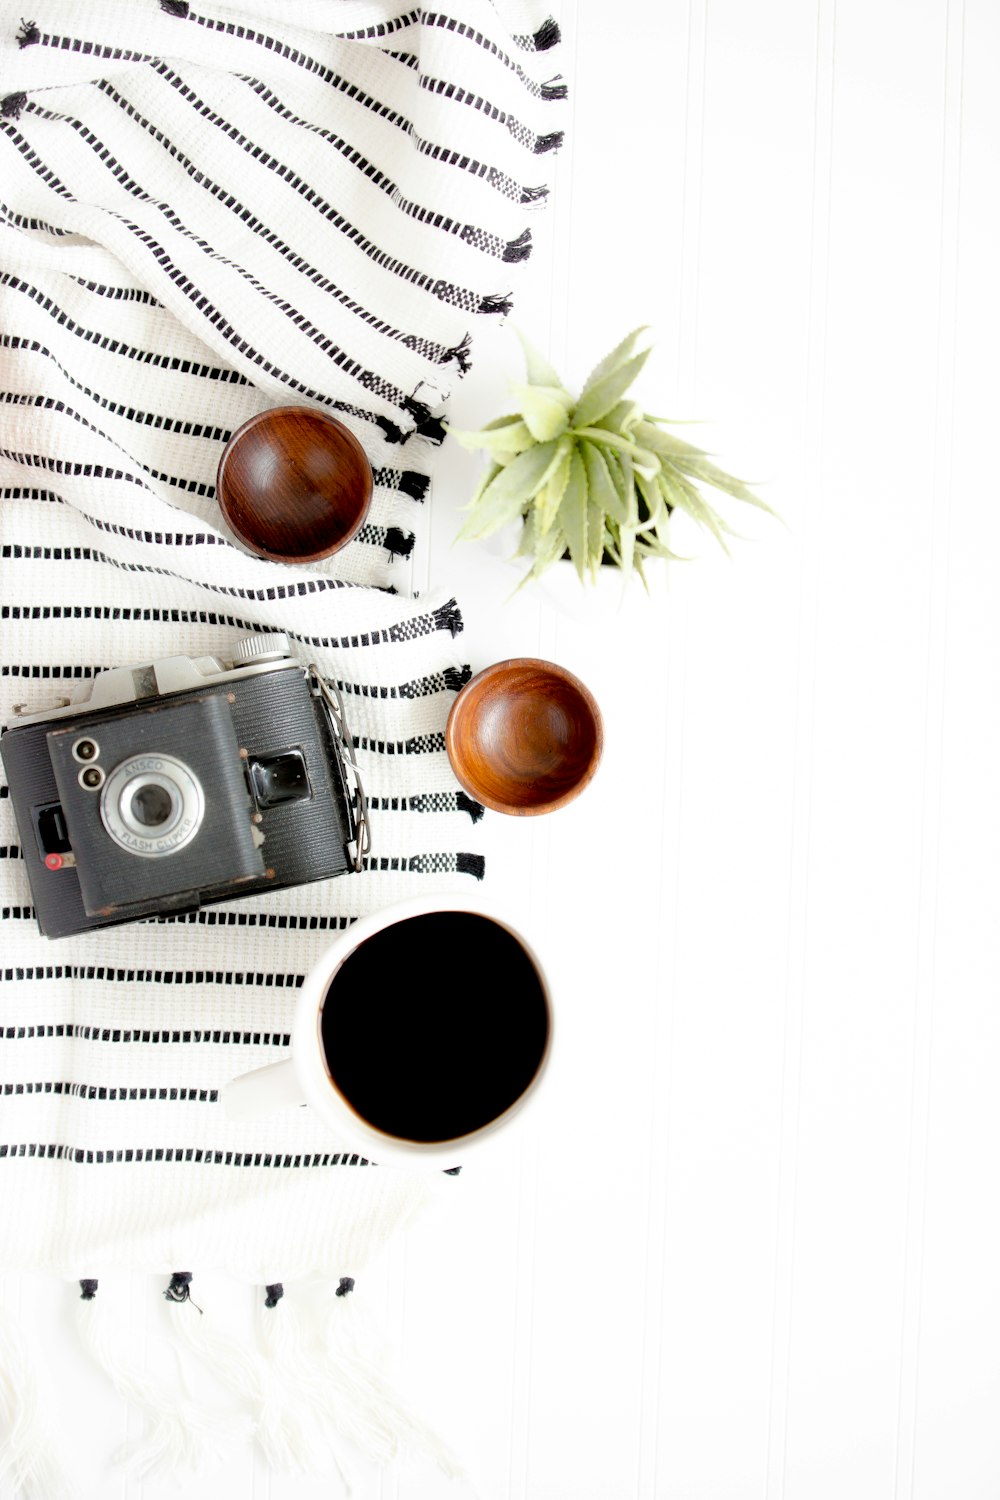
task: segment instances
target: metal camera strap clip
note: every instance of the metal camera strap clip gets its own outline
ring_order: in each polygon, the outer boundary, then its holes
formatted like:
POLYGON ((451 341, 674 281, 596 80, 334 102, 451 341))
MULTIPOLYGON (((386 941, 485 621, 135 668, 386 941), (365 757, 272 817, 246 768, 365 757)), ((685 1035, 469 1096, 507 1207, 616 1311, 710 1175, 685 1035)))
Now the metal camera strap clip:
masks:
POLYGON ((345 771, 350 772, 354 785, 353 803, 348 793, 347 805, 352 827, 352 841, 355 846, 353 861, 355 873, 362 870, 365 856, 370 852, 371 838, 368 802, 356 757, 353 738, 348 726, 342 696, 336 685, 325 680, 315 662, 308 667, 311 694, 322 699, 328 711, 341 754, 341 761, 345 771))

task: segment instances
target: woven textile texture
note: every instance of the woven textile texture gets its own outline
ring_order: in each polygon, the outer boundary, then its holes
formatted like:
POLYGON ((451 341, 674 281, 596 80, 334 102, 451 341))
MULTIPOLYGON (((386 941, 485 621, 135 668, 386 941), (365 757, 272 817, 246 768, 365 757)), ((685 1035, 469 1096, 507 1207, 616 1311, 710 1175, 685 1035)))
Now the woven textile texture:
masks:
MULTIPOLYGON (((427 1183, 344 1156, 304 1109, 237 1126, 224 1119, 217 1092, 230 1076, 285 1055, 296 990, 318 952, 357 915, 410 895, 474 886, 483 873, 478 806, 459 791, 444 754, 443 729, 455 692, 467 677, 455 600, 404 598, 405 566, 426 496, 446 397, 474 354, 476 324, 507 312, 559 136, 558 30, 538 5, 464 0, 439 13, 365 0, 197 8, 177 0, 50 4, 31 22, 0 4, 0 713, 82 695, 97 670, 181 653, 225 655, 247 630, 278 629, 343 692, 372 806, 373 848, 363 873, 204 909, 185 918, 123 926, 49 943, 36 932, 25 862, 5 786, 0 791, 0 968, 0 1263, 88 1278, 115 1269, 222 1269, 264 1284, 314 1271, 347 1277, 425 1201, 427 1183), (364 532, 336 558, 298 569, 254 559, 233 546, 215 508, 214 473, 227 435, 253 412, 287 401, 331 409, 360 436, 376 472, 374 502, 364 532)), ((396 976, 419 997, 422 975, 396 976)))

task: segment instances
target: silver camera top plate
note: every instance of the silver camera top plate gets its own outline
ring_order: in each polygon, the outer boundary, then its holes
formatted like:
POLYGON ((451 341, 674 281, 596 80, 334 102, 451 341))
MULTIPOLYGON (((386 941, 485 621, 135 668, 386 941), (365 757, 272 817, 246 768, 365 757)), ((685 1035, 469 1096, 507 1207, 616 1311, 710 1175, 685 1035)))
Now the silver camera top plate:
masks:
POLYGON ((22 704, 13 707, 18 723, 24 725, 113 708, 118 706, 243 679, 284 667, 297 666, 305 673, 305 665, 292 654, 287 636, 281 633, 261 634, 241 638, 236 644, 231 661, 209 655, 196 658, 181 656, 163 658, 136 666, 110 668, 94 676, 89 697, 73 701, 63 700, 47 709, 24 713, 22 704))

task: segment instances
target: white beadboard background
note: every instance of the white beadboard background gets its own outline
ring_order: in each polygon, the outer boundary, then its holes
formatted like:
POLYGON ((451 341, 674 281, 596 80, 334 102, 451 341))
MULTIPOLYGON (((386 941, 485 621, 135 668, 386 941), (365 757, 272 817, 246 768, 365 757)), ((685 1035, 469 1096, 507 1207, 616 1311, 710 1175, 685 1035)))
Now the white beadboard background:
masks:
MULTIPOLYGON (((429 512, 428 580, 455 588, 465 609, 470 662, 537 653, 569 665, 589 683, 606 713, 607 748, 601 774, 577 804, 545 820, 490 819, 490 889, 547 932, 559 1010, 562 1070, 524 1133, 460 1178, 460 1191, 358 1281, 396 1349, 398 1379, 465 1459, 474 1483, 452 1483, 419 1462, 385 1475, 353 1462, 355 1500, 997 1500, 1000 1495, 1000 865, 1000 495, 998 489, 1000 3, 981 0, 565 0, 560 12, 572 95, 555 193, 521 283, 517 319, 574 382, 629 327, 650 323, 657 349, 639 388, 655 412, 693 420, 724 466, 756 482, 787 525, 751 515, 731 561, 695 537, 696 562, 675 567, 667 595, 578 621, 531 594, 507 601, 515 575, 484 548, 451 544, 479 460, 446 449, 429 512)), ((36 1279, 19 1300, 60 1392, 59 1431, 88 1497, 155 1500, 178 1492, 171 1480, 123 1481, 108 1460, 132 1422, 74 1342, 71 1290, 36 1279)), ((192 1500, 336 1500, 338 1484, 271 1475, 249 1446, 183 1487, 192 1500)), ((452 415, 465 427, 494 415, 521 363, 509 328, 490 335, 452 415)), ((137 1338, 155 1347, 169 1315, 152 1282, 136 1277, 127 1288, 137 1338)), ((250 1292, 201 1277, 201 1302, 235 1321, 248 1312, 250 1292)))

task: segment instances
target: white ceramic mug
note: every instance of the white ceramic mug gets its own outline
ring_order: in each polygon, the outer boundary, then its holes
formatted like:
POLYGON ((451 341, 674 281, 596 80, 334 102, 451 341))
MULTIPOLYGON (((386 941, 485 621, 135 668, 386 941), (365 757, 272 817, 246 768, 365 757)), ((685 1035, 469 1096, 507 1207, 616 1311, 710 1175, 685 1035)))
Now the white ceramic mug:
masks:
MULTIPOLYGON (((303 981, 292 1022, 292 1057, 236 1078, 222 1089, 222 1102, 230 1117, 244 1119, 260 1116, 280 1107, 308 1104, 329 1127, 337 1142, 379 1164, 429 1167, 438 1170, 461 1164, 477 1146, 505 1130, 532 1100, 549 1063, 552 1048, 553 1018, 549 983, 535 948, 513 923, 480 898, 447 895, 407 900, 359 919, 326 949, 303 981), (536 973, 546 1018, 545 1040, 540 1059, 527 1085, 500 1113, 472 1131, 442 1140, 416 1140, 380 1129, 362 1116, 337 1086, 326 1059, 322 1031, 323 1008, 327 995, 335 997, 337 975, 348 958, 371 938, 393 925, 418 917, 441 913, 469 913, 489 919, 514 939, 536 973)), ((463 987, 469 998, 469 1021, 475 1027, 476 974, 451 971, 437 977, 463 987)))

